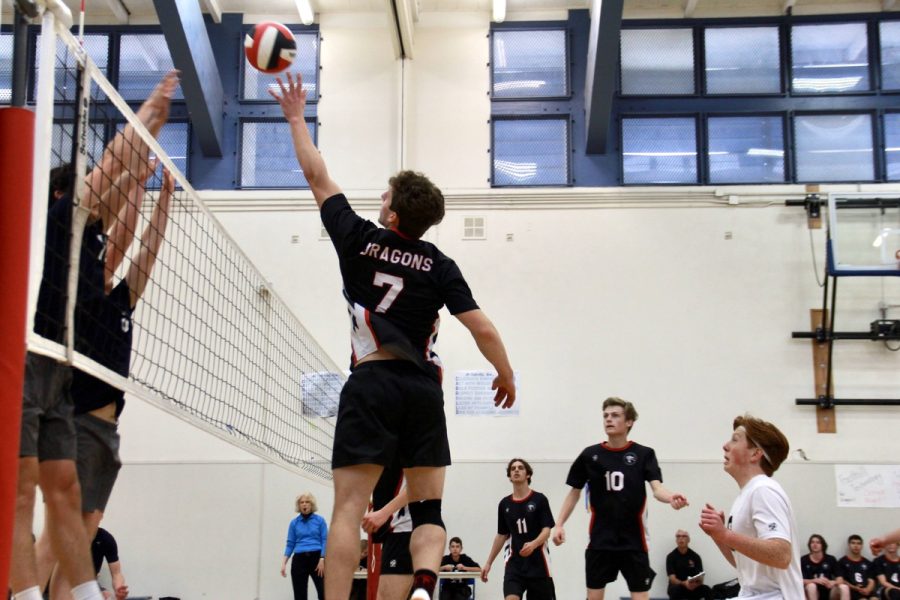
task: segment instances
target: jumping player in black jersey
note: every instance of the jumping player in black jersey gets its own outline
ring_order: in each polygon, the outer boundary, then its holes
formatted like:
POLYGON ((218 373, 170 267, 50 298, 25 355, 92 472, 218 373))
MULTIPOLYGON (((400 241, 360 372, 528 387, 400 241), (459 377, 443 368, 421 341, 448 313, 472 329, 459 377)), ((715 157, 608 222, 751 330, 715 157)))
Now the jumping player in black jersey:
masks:
MULTIPOLYGON (((26 358, 16 506, 10 567, 10 587, 16 600, 41 600, 32 530, 36 487, 40 482, 46 509, 45 523, 54 554, 60 558, 60 573, 73 584, 72 595, 77 600, 98 600, 102 597, 90 562, 89 543, 82 521, 80 492, 75 464, 76 444, 72 401, 69 390, 72 374, 70 367, 49 357, 30 352, 26 358)), ((35 333, 57 344, 64 343, 67 335, 65 314, 70 235, 81 235, 74 335, 77 343, 84 330, 76 324, 84 304, 104 294, 104 255, 107 233, 127 199, 126 183, 148 159, 149 147, 135 132, 128 123, 106 147, 100 161, 86 177, 79 205, 73 207, 73 190, 62 190, 48 212, 43 272, 35 318, 35 333)), ((156 136, 168 117, 170 101, 178 82, 177 71, 167 74, 135 114, 152 135, 156 136)), ((73 187, 82 174, 75 174, 72 179, 73 187)))
POLYGON ((504 560, 506 564, 503 585, 504 600, 520 600, 527 595, 528 600, 555 600, 555 590, 551 573, 548 547, 546 543, 550 536, 554 521, 547 497, 529 488, 534 469, 522 458, 514 458, 507 464, 507 476, 513 485, 513 493, 501 500, 498 506, 498 529, 491 549, 482 571, 481 580, 487 582, 492 563, 505 543, 504 560))
POLYGON ((408 496, 404 483, 403 470, 395 465, 385 469, 373 491, 373 511, 366 514, 362 521, 361 528, 373 536, 373 542, 382 544, 377 600, 385 600, 404 596, 409 590, 413 577, 412 559, 410 552, 410 541, 412 526, 408 508, 408 496))
POLYGON ((439 330, 438 312, 444 305, 470 331, 479 349, 499 374, 493 382, 496 406, 510 407, 515 399, 514 376, 498 331, 476 303, 457 265, 435 246, 420 239, 427 229, 444 218, 444 201, 440 191, 423 175, 404 170, 389 180, 389 188, 383 195, 379 219, 382 229, 356 215, 333 180, 303 121, 306 96, 299 77, 287 76, 287 84, 277 77, 279 92, 269 91, 280 105, 289 124, 297 157, 338 255, 351 324, 352 373, 341 394, 332 460, 335 502, 329 535, 325 590, 327 600, 347 600, 358 555, 358 529, 372 491, 384 467, 398 461, 405 470, 413 528, 411 550, 415 571, 410 600, 432 598, 446 537, 440 507, 446 466, 450 463, 442 392, 440 361, 433 348, 439 330))
POLYGON ((566 482, 571 488, 563 503, 553 540, 558 546, 566 540, 564 526, 578 501, 585 484, 589 484, 591 515, 588 547, 585 553, 588 600, 603 600, 606 585, 616 580, 620 570, 624 576, 633 600, 646 600, 655 575, 649 564, 645 524, 646 508, 646 482, 650 483, 654 498, 677 510, 689 505, 683 494, 671 492, 662 485, 662 475, 653 449, 627 440, 629 433, 638 416, 633 404, 611 396, 603 402, 603 416, 607 442, 584 448, 570 469, 566 482))
POLYGON ((841 600, 859 600, 873 596, 875 585, 875 576, 871 562, 862 555, 863 540, 861 536, 854 534, 848 537, 848 553, 838 561, 836 583, 841 600))
MULTIPOLYGON (((141 235, 139 249, 120 282, 116 283, 114 277, 133 241, 145 193, 146 180, 155 172, 159 161, 151 159, 141 167, 134 177, 123 183, 128 199, 111 229, 106 246, 104 273, 104 293, 81 302, 77 313, 76 328, 78 332, 75 349, 126 378, 129 373, 132 348, 132 314, 147 285, 165 235, 175 183, 174 177, 167 169, 163 169, 162 185, 148 224, 141 235)), ((97 531, 120 469, 118 421, 125 403, 123 391, 77 368, 73 370, 70 392, 74 405, 74 418, 77 440, 76 464, 81 492, 81 509, 87 536, 92 540, 97 531)), ((44 570, 55 561, 45 528, 37 543, 36 550, 39 577, 42 583, 49 574, 44 570)), ((51 598, 67 598, 68 582, 58 573, 51 581, 51 598)))

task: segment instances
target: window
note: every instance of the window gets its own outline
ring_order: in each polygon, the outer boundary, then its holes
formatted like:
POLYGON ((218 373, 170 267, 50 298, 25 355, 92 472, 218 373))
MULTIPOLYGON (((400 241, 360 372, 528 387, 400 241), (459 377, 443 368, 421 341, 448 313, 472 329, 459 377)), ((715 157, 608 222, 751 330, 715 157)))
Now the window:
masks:
POLYGON ((792 26, 791 33, 792 74, 792 89, 794 93, 808 94, 852 92, 871 90, 869 74, 867 31, 865 23, 844 23, 842 24, 817 24, 792 26))
POLYGON ((569 87, 567 33, 565 29, 535 30, 495 30, 492 34, 491 57, 492 95, 493 99, 512 98, 543 98, 566 97, 570 94, 569 87))
POLYGON ((896 181, 900 180, 900 113, 889 113, 884 115, 885 145, 885 156, 887 179, 892 181, 896 181))
POLYGON ((705 44, 705 75, 706 93, 711 94, 776 94, 781 92, 780 49, 779 31, 777 27, 746 27, 708 28, 704 30, 705 44))
MULTIPOLYGON (((175 164, 178 169, 183 173, 187 173, 188 156, 190 147, 189 138, 189 128, 187 122, 174 121, 170 119, 163 126, 157 138, 157 140, 164 151, 175 164)), ((117 123, 117 131, 121 131, 125 125, 124 123, 117 123)), ((151 150, 150 157, 154 157, 155 153, 151 150)), ((148 188, 155 189, 149 183, 148 188)))
POLYGON ((695 93, 693 31, 689 29, 622 29, 620 43, 621 59, 621 94, 626 95, 690 95, 695 93))
MULTIPOLYGON (((55 77, 55 89, 62 92, 55 97, 55 102, 74 102, 77 96, 77 81, 76 60, 64 44, 57 42, 55 77)), ((108 76, 109 43, 109 36, 104 34, 84 34, 84 46, 90 58, 101 71, 108 76)), ((40 48, 42 35, 38 34, 36 38, 35 65, 36 63, 36 74, 40 67, 40 48)), ((106 97, 94 85, 91 92, 92 101, 106 97)))
POLYGON ((797 180, 803 182, 871 181, 874 177, 873 135, 871 116, 867 114, 843 114, 831 115, 795 116, 794 121, 794 133, 796 150, 797 180))
MULTIPOLYGON (((71 121, 53 122, 52 130, 51 157, 51 169, 66 163, 73 162, 73 141, 76 135, 75 123, 71 121)), ((106 127, 104 122, 91 122, 88 128, 87 156, 88 166, 92 165, 102 154, 105 145, 106 135, 106 127)))
MULTIPOLYGON (((281 119, 268 121, 258 120, 249 120, 241 122, 241 170, 240 187, 245 188, 288 188, 309 187, 297 161, 288 123, 281 119)), ((314 141, 316 140, 316 122, 307 119, 307 126, 314 141)))
POLYGON ((0 105, 7 105, 11 103, 12 71, 13 37, 11 34, 0 34, 0 105))
POLYGON ((896 90, 900 89, 900 21, 888 21, 880 23, 881 66, 882 72, 882 88, 888 90, 896 90))
MULTIPOLYGON (((297 48, 297 55, 290 69, 292 73, 301 72, 303 86, 307 93, 308 102, 316 102, 318 98, 319 50, 319 36, 318 31, 293 31, 297 48)), ((258 100, 273 101, 267 90, 271 87, 277 90, 277 84, 273 75, 263 73, 250 66, 247 60, 243 60, 242 54, 243 81, 242 96, 243 100, 258 100)))
POLYGON ((697 182, 697 155, 696 122, 694 118, 660 118, 642 117, 640 118, 622 118, 623 180, 625 184, 689 184, 697 182))
POLYGON ((708 140, 709 182, 718 184, 727 183, 781 183, 785 181, 784 154, 784 124, 781 116, 744 116, 739 117, 710 117, 707 122, 708 140))
POLYGON ((493 164, 492 181, 494 186, 522 186, 565 185, 569 184, 569 159, 570 151, 568 118, 512 118, 493 120, 493 164))
MULTIPOLYGON (((165 73, 173 69, 174 66, 164 34, 125 34, 120 37, 118 90, 124 99, 131 101, 142 101, 148 97, 165 73)), ((183 91, 179 85, 172 99, 183 99, 183 91)))

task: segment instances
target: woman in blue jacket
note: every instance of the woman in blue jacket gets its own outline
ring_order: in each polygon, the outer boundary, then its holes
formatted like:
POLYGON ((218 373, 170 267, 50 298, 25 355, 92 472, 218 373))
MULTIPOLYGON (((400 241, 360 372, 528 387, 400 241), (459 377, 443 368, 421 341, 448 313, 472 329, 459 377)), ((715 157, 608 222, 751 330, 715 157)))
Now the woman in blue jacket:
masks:
POLYGON ((315 498, 311 493, 306 492, 298 496, 295 501, 295 510, 300 514, 292 520, 288 528, 287 539, 281 570, 282 577, 286 577, 287 561, 293 556, 291 563, 291 576, 294 596, 294 600, 307 600, 308 577, 312 578, 319 600, 324 600, 324 587, 323 583, 327 532, 327 525, 325 519, 317 514, 317 506, 315 498))

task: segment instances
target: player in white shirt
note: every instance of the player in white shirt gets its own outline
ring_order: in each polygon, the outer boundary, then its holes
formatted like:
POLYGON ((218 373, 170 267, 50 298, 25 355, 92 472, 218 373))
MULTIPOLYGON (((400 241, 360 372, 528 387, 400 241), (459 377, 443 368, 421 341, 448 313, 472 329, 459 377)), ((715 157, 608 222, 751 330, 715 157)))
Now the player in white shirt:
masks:
POLYGON ((752 598, 756 600, 804 600, 804 594, 799 559, 800 543, 790 501, 782 487, 771 477, 790 452, 788 440, 773 424, 745 415, 734 419, 732 436, 724 445, 724 469, 735 479, 741 490, 732 506, 727 521, 723 512, 708 504, 702 509, 700 527, 711 537, 727 560, 736 567, 741 588, 739 598, 752 598))

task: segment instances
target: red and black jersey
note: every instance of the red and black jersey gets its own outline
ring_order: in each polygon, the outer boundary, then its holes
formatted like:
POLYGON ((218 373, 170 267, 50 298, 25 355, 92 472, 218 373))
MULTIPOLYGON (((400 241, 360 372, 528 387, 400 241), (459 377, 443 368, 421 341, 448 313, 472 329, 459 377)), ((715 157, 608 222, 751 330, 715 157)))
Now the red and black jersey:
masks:
MULTIPOLYGON (((401 492, 404 481, 404 474, 403 469, 396 465, 385 468, 374 488, 372 496, 373 510, 378 511, 389 503, 401 492)), ((373 542, 382 544, 390 533, 408 533, 412 531, 411 519, 406 505, 394 513, 391 518, 382 525, 373 535, 373 542)))
POLYGON ((900 560, 892 560, 883 554, 873 560, 873 575, 884 575, 887 581, 896 586, 900 586, 900 560))
POLYGON ((802 555, 800 563, 802 575, 804 579, 810 579, 824 578, 830 580, 834 580, 837 575, 837 570, 838 560, 833 556, 824 554, 820 561, 816 562, 812 559, 810 554, 802 555))
POLYGON ((631 442, 622 448, 612 449, 605 442, 585 448, 571 466, 566 483, 573 488, 582 489, 588 483, 592 516, 589 527, 589 548, 597 550, 634 550, 647 551, 647 540, 645 523, 646 507, 646 482, 657 480, 662 481, 661 471, 653 449, 631 442))
POLYGON ((845 556, 839 560, 835 575, 843 578, 846 582, 853 585, 865 587, 868 583, 868 579, 874 579, 876 574, 873 571, 872 563, 863 556, 858 560, 853 560, 849 556, 845 556))
POLYGON ((454 315, 478 308, 467 284, 455 262, 430 243, 410 238, 397 231, 385 229, 358 216, 349 205, 343 193, 327 198, 321 209, 322 221, 337 251, 351 323, 352 367, 361 358, 383 347, 401 358, 414 362, 426 371, 440 378, 441 364, 433 348, 437 338, 439 325, 438 311, 444 306, 454 315))
POLYGON ((520 556, 520 552, 524 544, 537 538, 544 528, 553 528, 555 522, 546 496, 533 490, 527 497, 519 500, 513 499, 512 495, 503 498, 498 504, 498 521, 497 534, 510 536, 508 546, 504 553, 507 573, 513 573, 522 577, 551 577, 549 550, 546 543, 527 557, 520 556))

